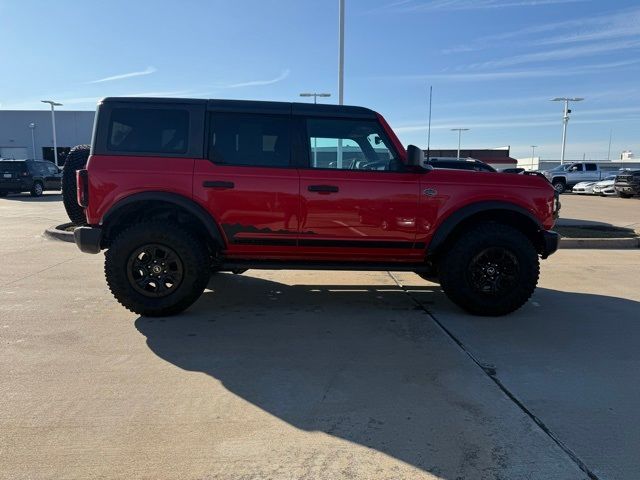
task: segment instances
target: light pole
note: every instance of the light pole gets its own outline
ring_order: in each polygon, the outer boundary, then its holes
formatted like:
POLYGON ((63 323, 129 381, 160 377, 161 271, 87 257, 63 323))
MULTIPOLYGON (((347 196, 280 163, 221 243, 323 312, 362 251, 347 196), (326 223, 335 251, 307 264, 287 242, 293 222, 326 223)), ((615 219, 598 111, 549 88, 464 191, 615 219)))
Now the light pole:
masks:
POLYGON ((36 125, 33 121, 29 125, 30 131, 31 129, 32 146, 33 160, 37 160, 36 152, 35 147, 35 137, 34 133, 36 125))
POLYGON ((55 106, 62 106, 63 104, 55 102, 51 100, 42 100, 43 104, 44 103, 50 104, 51 108, 52 122, 53 137, 54 157, 54 161, 55 165, 59 167, 58 161, 57 148, 56 130, 55 121, 55 106))
POLYGON ((329 97, 332 95, 329 93, 317 93, 313 92, 315 93, 299 93, 300 97, 314 97, 314 104, 318 103, 317 102, 317 97, 322 97, 327 98, 325 97, 329 97))
POLYGON ((461 135, 462 131, 466 131, 471 130, 468 128, 452 128, 451 131, 457 131, 458 133, 458 145, 457 156, 457 160, 460 160, 460 155, 461 139, 461 135))
POLYGON ((344 99, 344 28, 345 6, 345 0, 339 0, 339 105, 343 105, 344 99))
MULTIPOLYGON (((313 97, 314 99, 314 104, 317 104, 317 97, 322 97, 324 98, 329 97, 332 95, 329 93, 318 93, 315 92, 311 93, 299 93, 300 97, 313 97)), ((313 160, 313 166, 316 167, 317 165, 317 139, 318 138, 314 137, 313 160)))
POLYGON ((560 163, 563 164, 564 163, 566 142, 566 138, 567 126, 569 119, 569 114, 572 112, 569 108, 569 102, 578 102, 584 100, 584 98, 577 97, 573 98, 565 97, 556 97, 550 101, 560 101, 564 102, 563 119, 563 129, 562 142, 561 159, 560 163))
POLYGON ((538 146, 536 145, 531 145, 532 151, 531 164, 531 168, 534 168, 535 156, 535 148, 538 146))

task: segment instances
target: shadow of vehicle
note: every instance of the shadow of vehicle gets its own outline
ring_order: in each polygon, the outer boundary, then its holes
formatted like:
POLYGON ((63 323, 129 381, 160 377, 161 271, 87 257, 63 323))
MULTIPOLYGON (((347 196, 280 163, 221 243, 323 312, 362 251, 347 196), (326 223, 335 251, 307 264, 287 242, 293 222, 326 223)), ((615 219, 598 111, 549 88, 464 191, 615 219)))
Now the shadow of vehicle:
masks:
MULTIPOLYGON (((373 449, 444 478, 475 478, 479 467, 488 478, 508 473, 518 464, 544 462, 540 452, 549 448, 546 438, 528 435, 531 427, 521 412, 512 406, 485 375, 447 338, 421 307, 445 301, 439 287, 424 285, 402 288, 381 280, 379 285, 287 285, 253 276, 214 275, 202 299, 183 315, 164 319, 138 318, 134 324, 156 355, 184 370, 202 372, 220 381, 229 391, 299 429, 323 432, 373 449)), ((508 322, 511 317, 505 317, 498 322, 508 322)), ((565 459, 554 462, 563 466, 565 459)))
POLYGON ((34 197, 27 193, 11 193, 3 197, 0 197, 0 200, 6 200, 26 202, 34 202, 38 203, 47 202, 53 202, 62 201, 62 194, 57 192, 46 192, 39 197, 34 197))

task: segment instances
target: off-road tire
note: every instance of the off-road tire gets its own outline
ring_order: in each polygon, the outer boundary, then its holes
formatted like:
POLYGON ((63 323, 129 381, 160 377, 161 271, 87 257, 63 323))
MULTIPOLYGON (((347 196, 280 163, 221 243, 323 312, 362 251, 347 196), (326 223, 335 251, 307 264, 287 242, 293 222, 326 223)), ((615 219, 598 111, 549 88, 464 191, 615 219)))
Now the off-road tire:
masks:
POLYGON ((42 183, 38 181, 35 181, 30 191, 30 195, 33 197, 38 197, 42 196, 44 191, 44 187, 42 183))
POLYGON ((153 317, 174 315, 186 309, 200 297, 208 282, 210 274, 207 248, 197 237, 177 224, 155 221, 150 221, 137 224, 123 231, 115 238, 106 252, 104 270, 107 283, 112 293, 119 303, 129 310, 140 315, 153 317), (151 298, 138 292, 128 276, 129 261, 136 250, 147 244, 159 244, 171 248, 180 259, 183 269, 182 279, 174 291, 163 297, 151 298))
POLYGON ((90 149, 90 145, 79 145, 72 148, 66 158, 62 178, 62 194, 64 207, 70 220, 77 225, 86 225, 86 217, 83 209, 77 202, 77 192, 76 171, 85 168, 89 155, 90 149))
POLYGON ((526 303, 535 290, 539 276, 539 259, 533 244, 523 233, 507 225, 487 223, 478 226, 462 234, 442 258, 439 267, 439 279, 444 292, 456 304, 472 314, 484 316, 499 316, 513 312, 526 303), (470 275, 472 260, 483 251, 494 247, 504 249, 517 260, 518 269, 514 283, 508 291, 500 294, 488 294, 474 289, 470 275))

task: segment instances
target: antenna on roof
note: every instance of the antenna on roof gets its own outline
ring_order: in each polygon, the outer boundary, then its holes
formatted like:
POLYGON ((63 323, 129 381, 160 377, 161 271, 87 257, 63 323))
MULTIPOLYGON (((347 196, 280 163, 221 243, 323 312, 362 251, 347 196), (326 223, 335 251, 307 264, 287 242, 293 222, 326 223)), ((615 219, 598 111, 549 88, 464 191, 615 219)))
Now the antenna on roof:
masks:
POLYGON ((429 91, 429 106, 428 127, 427 152, 427 163, 430 159, 430 143, 431 127, 431 123, 432 101, 432 86, 430 86, 429 91))

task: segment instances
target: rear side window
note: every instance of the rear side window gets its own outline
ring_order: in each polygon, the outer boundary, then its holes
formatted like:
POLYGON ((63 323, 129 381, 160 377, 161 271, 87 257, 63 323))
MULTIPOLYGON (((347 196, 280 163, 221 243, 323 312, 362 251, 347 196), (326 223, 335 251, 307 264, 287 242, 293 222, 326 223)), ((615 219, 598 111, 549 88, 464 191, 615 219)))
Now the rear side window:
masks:
POLYGON ((586 165, 586 171, 595 171, 597 170, 597 166, 596 164, 592 164, 588 163, 586 165))
POLYGON ((290 121, 288 116, 257 115, 234 113, 217 113, 213 112, 210 119, 209 148, 209 159, 217 164, 274 167, 288 167, 290 163, 290 121))
POLYGON ((180 109, 120 108, 114 108, 111 112, 107 143, 107 150, 114 152, 124 152, 160 154, 181 154, 186 153, 189 147, 189 112, 180 109))

